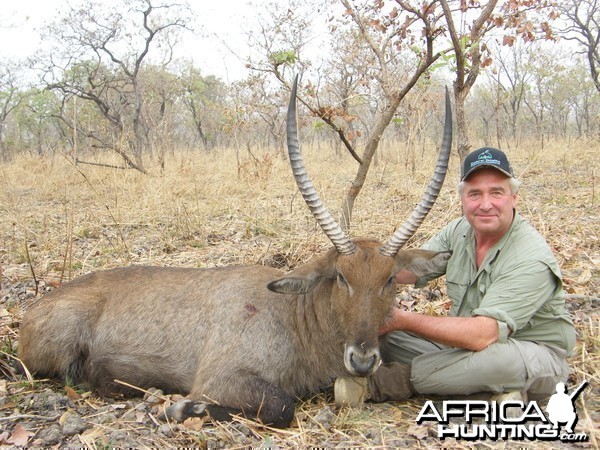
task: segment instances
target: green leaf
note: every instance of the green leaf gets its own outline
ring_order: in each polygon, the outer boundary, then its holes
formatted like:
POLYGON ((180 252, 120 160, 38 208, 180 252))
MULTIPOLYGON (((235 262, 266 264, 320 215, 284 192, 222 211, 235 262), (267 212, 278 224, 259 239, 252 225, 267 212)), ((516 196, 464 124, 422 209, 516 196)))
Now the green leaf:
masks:
POLYGON ((269 55, 269 62, 274 65, 291 64, 295 63, 297 59, 295 53, 291 50, 284 51, 274 52, 269 55))

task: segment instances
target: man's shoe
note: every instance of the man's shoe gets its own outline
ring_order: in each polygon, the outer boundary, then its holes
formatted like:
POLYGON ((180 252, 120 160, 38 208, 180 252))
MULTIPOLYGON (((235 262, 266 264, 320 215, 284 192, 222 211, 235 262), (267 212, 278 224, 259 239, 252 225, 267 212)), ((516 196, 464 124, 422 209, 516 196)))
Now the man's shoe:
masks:
POLYGON ((396 362, 392 362, 381 365, 373 375, 368 378, 369 384, 370 399, 374 402, 397 401, 403 401, 408 399, 416 392, 411 381, 411 365, 396 362))
MULTIPOLYGON (((490 402, 496 402, 497 404, 501 404, 505 402, 522 402, 525 406, 527 403, 527 394, 524 390, 523 392, 517 391, 511 391, 503 393, 491 395, 490 402)), ((508 418, 518 418, 522 416, 524 411, 518 406, 511 406, 506 408, 505 415, 508 418)))
POLYGON ((335 382, 334 386, 335 404, 339 407, 343 405, 356 406, 361 404, 368 400, 375 402, 394 401, 403 401, 411 397, 416 392, 411 381, 411 365, 394 362, 379 366, 375 373, 367 378, 353 377, 355 378, 338 378, 335 382))
POLYGON ((368 378, 354 377, 345 377, 336 379, 334 386, 335 405, 338 407, 345 406, 358 406, 364 403, 369 397, 368 378))

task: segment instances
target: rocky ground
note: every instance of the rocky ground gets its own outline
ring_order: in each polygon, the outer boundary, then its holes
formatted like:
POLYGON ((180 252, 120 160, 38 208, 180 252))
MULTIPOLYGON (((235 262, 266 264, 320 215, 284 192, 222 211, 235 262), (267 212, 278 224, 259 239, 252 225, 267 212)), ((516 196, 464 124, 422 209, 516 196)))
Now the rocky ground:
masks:
MULTIPOLYGON (((416 425, 414 421, 425 399, 417 398, 406 403, 368 404, 361 408, 335 409, 330 388, 300 402, 297 408, 295 422, 290 430, 274 430, 240 418, 229 424, 213 423, 205 419, 189 419, 183 423, 168 422, 158 419, 164 408, 180 398, 151 389, 134 398, 101 398, 91 392, 81 391, 54 380, 29 380, 15 370, 18 365, 10 345, 16 341, 18 324, 11 320, 11 314, 3 308, 0 324, 4 339, 4 348, 0 362, 3 378, 0 382, 0 445, 4 448, 127 448, 165 448, 184 447, 207 448, 288 448, 309 447, 317 444, 330 448, 366 447, 377 448, 441 448, 448 444, 436 438, 435 424, 416 425)), ((428 308, 442 310, 446 306, 441 292, 411 290, 400 293, 399 300, 408 307, 427 302, 428 308)), ((4 285, 2 300, 4 304, 26 304, 36 296, 34 282, 26 281, 4 285)), ((597 385, 586 393, 585 416, 581 422, 600 424, 599 394, 597 385)), ((572 301, 573 315, 591 317, 597 312, 589 301, 572 301)), ((591 443, 565 444, 553 442, 552 448, 589 448, 591 443)), ((545 444, 533 442, 530 448, 546 448, 545 444)), ((38 290, 53 289, 41 281, 38 290)), ((460 447, 470 447, 469 443, 463 442, 460 447)))

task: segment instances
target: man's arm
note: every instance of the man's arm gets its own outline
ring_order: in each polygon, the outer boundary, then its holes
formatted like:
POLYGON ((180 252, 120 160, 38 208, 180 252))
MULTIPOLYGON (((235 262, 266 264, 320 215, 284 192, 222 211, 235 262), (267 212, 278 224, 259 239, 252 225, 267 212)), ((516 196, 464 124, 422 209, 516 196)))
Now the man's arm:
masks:
POLYGON ((404 331, 411 332, 432 341, 453 347, 474 351, 480 351, 499 340, 498 323, 496 319, 484 316, 466 317, 436 317, 405 311, 394 307, 392 316, 380 331, 380 335, 392 331, 404 331))

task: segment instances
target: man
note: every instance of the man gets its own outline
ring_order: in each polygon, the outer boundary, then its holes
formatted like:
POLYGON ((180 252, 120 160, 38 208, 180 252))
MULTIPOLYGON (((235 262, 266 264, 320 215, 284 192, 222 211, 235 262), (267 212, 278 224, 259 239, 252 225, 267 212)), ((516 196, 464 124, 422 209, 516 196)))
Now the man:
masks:
POLYGON ((559 266, 544 238, 516 212, 519 183, 505 154, 499 150, 487 147, 474 151, 465 158, 458 188, 464 216, 452 222, 424 245, 426 249, 453 252, 444 273, 438 273, 419 279, 407 271, 396 274, 398 283, 414 283, 421 288, 430 280, 445 274, 448 294, 453 303, 448 317, 434 317, 395 308, 381 332, 383 336, 381 350, 384 363, 369 379, 345 378, 335 381, 336 404, 356 404, 369 397, 372 401, 403 400, 415 393, 448 396, 490 393, 495 400, 516 400, 539 399, 552 395, 557 383, 566 381, 568 374, 567 356, 571 353, 575 343, 575 330, 566 307, 559 266))

